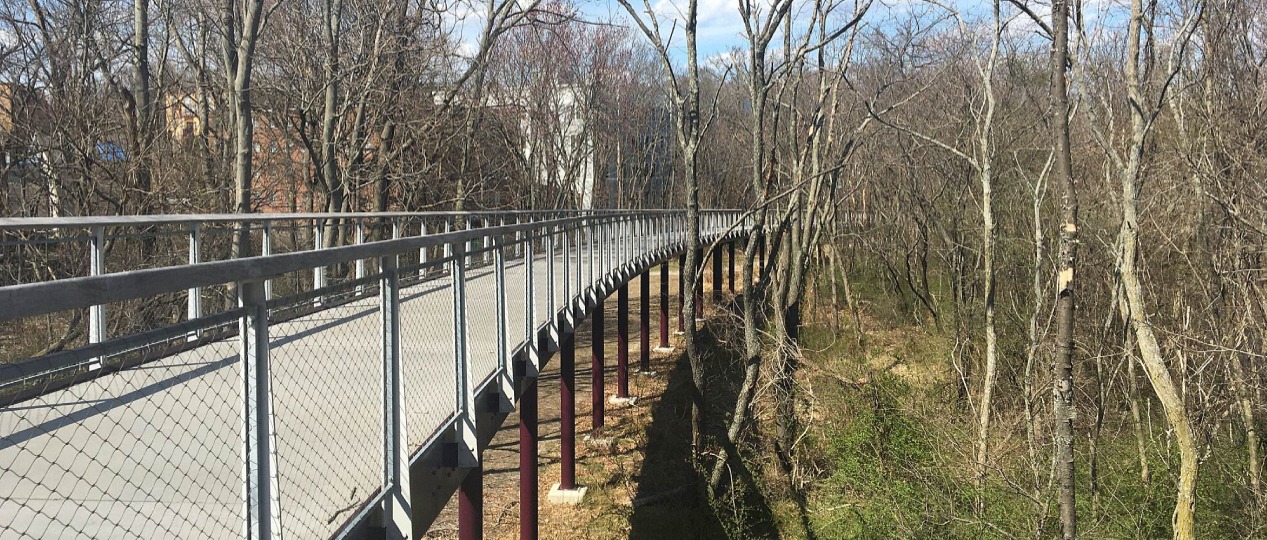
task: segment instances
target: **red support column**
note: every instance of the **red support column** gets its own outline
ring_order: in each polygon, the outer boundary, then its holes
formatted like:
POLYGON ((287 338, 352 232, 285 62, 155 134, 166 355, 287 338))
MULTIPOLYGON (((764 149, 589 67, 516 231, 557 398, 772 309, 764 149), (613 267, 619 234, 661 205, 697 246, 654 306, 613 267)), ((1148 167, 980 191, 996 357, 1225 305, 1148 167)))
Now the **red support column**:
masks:
POLYGON ((598 437, 604 424, 604 406, 605 402, 604 373, 604 299, 600 298, 591 318, 592 327, 591 332, 591 350, 592 356, 591 373, 592 407, 592 436, 598 437))
POLYGON ((702 248, 697 248, 695 258, 695 275, 696 279, 694 285, 695 302, 694 317, 697 319, 703 319, 703 280, 702 276, 703 252, 702 248))
POLYGON ((629 332, 628 325, 628 282, 624 282, 619 286, 617 297, 617 341, 618 363, 617 398, 625 399, 629 398, 628 379, 628 336, 629 332))
POLYGON ((720 304, 723 294, 722 289, 723 285, 722 282, 723 278, 722 253, 721 246, 719 245, 712 250, 712 282, 713 288, 712 292, 713 302, 716 304, 720 304))
POLYGON ((482 459, 480 464, 468 471, 460 486, 459 495, 459 540, 482 540, 483 536, 482 479, 482 459))
POLYGON ((679 258, 679 285, 678 308, 678 333, 685 333, 684 303, 684 299, 689 290, 685 280, 686 274, 685 270, 686 262, 686 256, 684 252, 679 258))
POLYGON ((756 240, 758 244, 757 248, 758 250, 756 262, 757 269, 756 267, 754 274, 760 273, 761 278, 764 278, 766 251, 766 236, 763 234, 758 234, 756 240))
POLYGON ((575 331, 566 331, 562 337, 562 342, 560 346, 560 409, 561 475, 559 489, 564 490, 573 490, 577 488, 575 474, 575 331))
POLYGON ((660 275, 660 332, 659 347, 667 349, 669 346, 669 337, 670 301, 669 286, 670 282, 669 277, 669 264, 665 262, 661 264, 660 275))
POLYGON ((538 536, 538 449, 539 432, 538 427, 538 380, 534 377, 525 379, 525 386, 520 396, 519 403, 520 498, 520 540, 536 540, 538 536))
POLYGON ((735 259, 736 255, 736 243, 733 241, 727 244, 728 250, 728 257, 729 275, 728 286, 729 290, 733 295, 735 292, 735 277, 736 279, 735 271, 736 263, 735 259))
POLYGON ((649 361, 650 343, 650 307, 649 303, 650 291, 650 281, 651 273, 648 268, 640 277, 640 318, 639 322, 640 326, 640 354, 639 371, 646 372, 650 371, 649 361))

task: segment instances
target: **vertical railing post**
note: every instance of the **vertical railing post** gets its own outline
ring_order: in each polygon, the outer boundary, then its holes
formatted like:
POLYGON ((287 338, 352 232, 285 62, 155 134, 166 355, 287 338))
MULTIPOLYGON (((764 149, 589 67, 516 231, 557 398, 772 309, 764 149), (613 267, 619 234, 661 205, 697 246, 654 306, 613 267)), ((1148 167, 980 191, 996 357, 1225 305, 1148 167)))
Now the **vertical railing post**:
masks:
MULTIPOLYGON (((575 319, 572 307, 571 285, 573 278, 573 273, 570 267, 571 252, 569 248, 571 230, 563 229, 561 236, 562 240, 561 250, 563 283, 562 284, 562 306, 557 306, 565 309, 565 315, 569 325, 575 326, 575 319)), ((580 260, 579 253, 577 264, 579 268, 580 260)), ((578 271, 575 275, 580 275, 578 271)), ((553 309, 551 313, 556 313, 553 309)))
POLYGON ((382 406, 384 465, 382 485, 386 491, 382 506, 382 519, 380 524, 386 533, 386 538, 393 540, 403 540, 412 537, 412 527, 410 483, 401 355, 401 346, 399 262, 396 256, 379 258, 382 275, 379 298, 382 341, 382 371, 383 391, 382 406))
MULTIPOLYGON (((272 222, 267 220, 262 222, 262 239, 261 252, 263 256, 268 256, 272 255, 272 222)), ((265 301, 273 299, 273 281, 271 278, 264 281, 265 301)))
MULTIPOLYGON (((453 242, 445 242, 443 250, 443 257, 448 258, 453 257, 453 242)), ((451 218, 445 218, 444 227, 444 233, 447 234, 451 232, 453 225, 451 218)))
POLYGON ((451 264, 453 321, 454 334, 453 339, 455 354, 456 396, 458 459, 458 467, 474 467, 479 461, 476 438, 476 423, 474 401, 474 383, 468 345, 469 336, 465 288, 465 270, 463 262, 466 254, 464 242, 450 242, 449 249, 455 251, 451 264))
POLYGON ((628 336, 629 332, 628 323, 628 282, 622 280, 617 292, 617 390, 616 397, 623 400, 628 400, 629 396, 628 379, 628 352, 629 347, 628 336))
MULTIPOLYGON (((555 251, 556 227, 552 225, 545 228, 546 236, 545 235, 546 285, 548 291, 546 304, 547 308, 546 317, 549 322, 555 343, 559 343, 561 339, 556 316, 558 307, 555 300, 556 274, 555 268, 556 262, 555 251)), ((542 351, 543 355, 548 351, 542 351)))
POLYGON ((451 264, 453 298, 457 420, 456 424, 457 468, 468 469, 459 489, 459 538, 465 540, 482 538, 482 471, 477 439, 474 393, 474 377, 469 355, 468 328, 465 287, 465 262, 468 256, 467 248, 470 240, 463 242, 451 242, 450 250, 455 251, 451 264))
MULTIPOLYGON (((521 257, 525 252, 523 243, 524 236, 522 230, 516 230, 515 235, 515 244, 514 257, 521 257)), ((515 221, 516 226, 522 225, 523 221, 522 216, 517 215, 515 221)))
MULTIPOLYGON (((200 263, 201 225, 198 223, 190 224, 188 248, 189 246, 188 262, 191 266, 200 263)), ((201 317, 201 293, 202 291, 200 287, 192 287, 188 289, 187 298, 187 320, 193 320, 201 317)), ((195 330, 189 333, 187 337, 188 341, 194 341, 198 339, 199 332, 195 330)))
POLYGON ((277 487, 276 446, 272 405, 270 348, 268 334, 268 310, 261 281, 238 283, 239 306, 246 310, 239 322, 240 358, 242 362, 242 424, 244 430, 241 448, 243 452, 244 529, 244 538, 265 540, 280 535, 279 519, 280 509, 277 487))
MULTIPOLYGON (((464 251, 466 255, 464 259, 466 267, 473 267, 474 263, 474 254, 472 253, 474 244, 473 237, 469 237, 464 243, 464 251)), ((465 220, 467 231, 473 231, 475 227, 474 220, 468 217, 465 220)))
POLYGON ((594 221, 592 217, 585 220, 582 228, 578 229, 578 242, 584 241, 582 245, 586 246, 586 262, 588 266, 588 272, 583 272, 578 274, 578 283, 586 284, 578 289, 581 291, 588 291, 592 293, 592 288, 594 283, 595 265, 594 221), (584 234, 583 239, 579 235, 584 234))
POLYGON ((517 234, 517 238, 522 239, 517 241, 517 249, 522 249, 525 276, 524 299, 524 321, 523 338, 529 352, 529 363, 531 367, 530 371, 535 371, 539 366, 539 358, 540 352, 535 346, 536 340, 532 338, 535 327, 536 303, 536 285, 534 261, 533 231, 525 235, 517 234), (525 242, 521 247, 519 241, 525 242))
MULTIPOLYGON (((92 228, 90 234, 89 267, 90 276, 99 276, 105 274, 105 232, 103 227, 98 226, 92 228)), ((90 306, 89 313, 89 343, 93 344, 103 342, 107 336, 106 325, 106 306, 102 304, 90 306)), ((97 357, 90 362, 89 370, 96 370, 101 368, 103 358, 97 357)))
POLYGON ((509 338, 507 296, 505 272, 505 256, 503 242, 504 235, 495 235, 492 239, 495 286, 496 334, 496 345, 498 364, 498 372, 497 376, 501 406, 501 412, 511 412, 514 408, 515 393, 513 383, 514 372, 509 350, 509 338))
MULTIPOLYGON (((360 245, 364 243, 365 239, 364 228, 364 222, 359 219, 355 221, 355 244, 360 245)), ((355 262, 355 279, 360 280, 366 276, 366 263, 365 259, 357 259, 355 262)), ((363 283, 356 286, 356 293, 358 296, 364 294, 366 289, 363 283)))
MULTIPOLYGON (((320 250, 324 248, 324 228, 321 220, 317 219, 314 222, 314 250, 320 250)), ((319 289, 325 287, 326 281, 326 266, 318 266, 313 269, 314 275, 314 289, 319 289)))
POLYGON ((578 223, 575 233, 576 246, 578 253, 578 259, 575 271, 575 294, 577 298, 582 298, 586 289, 584 279, 584 264, 588 258, 586 254, 585 247, 587 244, 583 242, 583 235, 588 232, 588 219, 578 223))
MULTIPOLYGON (((482 252, 481 260, 485 263, 489 262, 492 255, 490 252, 489 248, 492 244, 490 235, 486 234, 482 238, 481 250, 482 252)), ((481 228, 486 230, 491 227, 489 220, 486 216, 480 220, 481 228)))
MULTIPOLYGON (((430 247, 422 247, 419 251, 419 263, 420 261, 419 278, 421 278, 427 271, 425 265, 429 262, 429 258, 430 247)), ((420 237, 424 237, 428 234, 426 221, 425 218, 420 218, 420 237)))

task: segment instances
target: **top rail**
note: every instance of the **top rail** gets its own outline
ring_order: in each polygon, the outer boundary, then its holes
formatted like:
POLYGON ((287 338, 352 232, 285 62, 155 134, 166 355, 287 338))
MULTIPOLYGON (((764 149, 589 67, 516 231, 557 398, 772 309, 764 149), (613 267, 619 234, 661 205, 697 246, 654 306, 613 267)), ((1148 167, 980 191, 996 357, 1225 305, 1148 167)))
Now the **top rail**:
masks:
MULTIPOLYGON (((299 220, 420 218, 522 216, 586 216, 646 214, 657 215, 685 213, 681 210, 659 209, 622 209, 576 210, 561 209, 557 210, 490 210, 468 211, 385 212, 311 213, 198 214, 172 214, 109 216, 0 218, 0 230, 12 230, 50 228, 80 228, 126 226, 147 226, 171 224, 210 223, 255 223, 299 220)), ((711 209, 701 212, 724 212, 735 210, 711 209)))

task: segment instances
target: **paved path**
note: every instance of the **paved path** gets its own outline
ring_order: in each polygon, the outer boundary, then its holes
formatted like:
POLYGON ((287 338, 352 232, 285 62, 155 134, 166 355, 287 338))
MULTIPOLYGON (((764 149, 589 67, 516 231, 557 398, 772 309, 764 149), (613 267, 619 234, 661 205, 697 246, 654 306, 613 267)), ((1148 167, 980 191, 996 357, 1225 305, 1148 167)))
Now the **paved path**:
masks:
MULTIPOLYGON (((241 372, 236 339, 209 344, 138 367, 85 382, 0 411, 0 538, 236 538, 242 535, 241 372)), ((327 538, 381 482, 381 359, 377 299, 364 299, 270 326, 281 527, 286 538, 327 538)), ((453 414, 454 392, 451 295, 448 277, 412 286, 402 291, 402 338, 409 448, 417 449, 453 414)), ((480 381, 493 373, 495 365, 495 280, 490 269, 467 270, 471 355, 480 381)), ((512 260, 506 271, 510 342, 513 351, 525 334, 524 264, 512 260)), ((546 260, 535 260, 537 327, 547 320, 546 260)), ((562 271, 557 264, 556 303, 562 305, 562 271)), ((574 270, 569 291, 576 291, 574 270)))

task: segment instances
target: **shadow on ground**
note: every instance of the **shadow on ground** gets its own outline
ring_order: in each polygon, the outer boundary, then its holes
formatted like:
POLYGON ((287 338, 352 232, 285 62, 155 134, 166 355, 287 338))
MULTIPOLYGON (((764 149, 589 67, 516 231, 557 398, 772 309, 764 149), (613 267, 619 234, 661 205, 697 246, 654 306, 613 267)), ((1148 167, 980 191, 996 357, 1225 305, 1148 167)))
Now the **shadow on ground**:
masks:
MULTIPOLYGON (((738 497, 734 500, 727 496, 721 513, 709 503, 706 494, 707 472, 696 470, 691 461, 690 389, 690 366, 683 353, 673 365, 664 394, 652 406, 643 465, 638 477, 629 538, 636 540, 754 538, 778 538, 772 511, 753 475, 741 460, 730 460, 738 497)), ((700 341, 709 374, 709 422, 714 440, 724 440, 724 426, 743 377, 743 361, 727 351, 710 332, 702 328, 700 341)))

